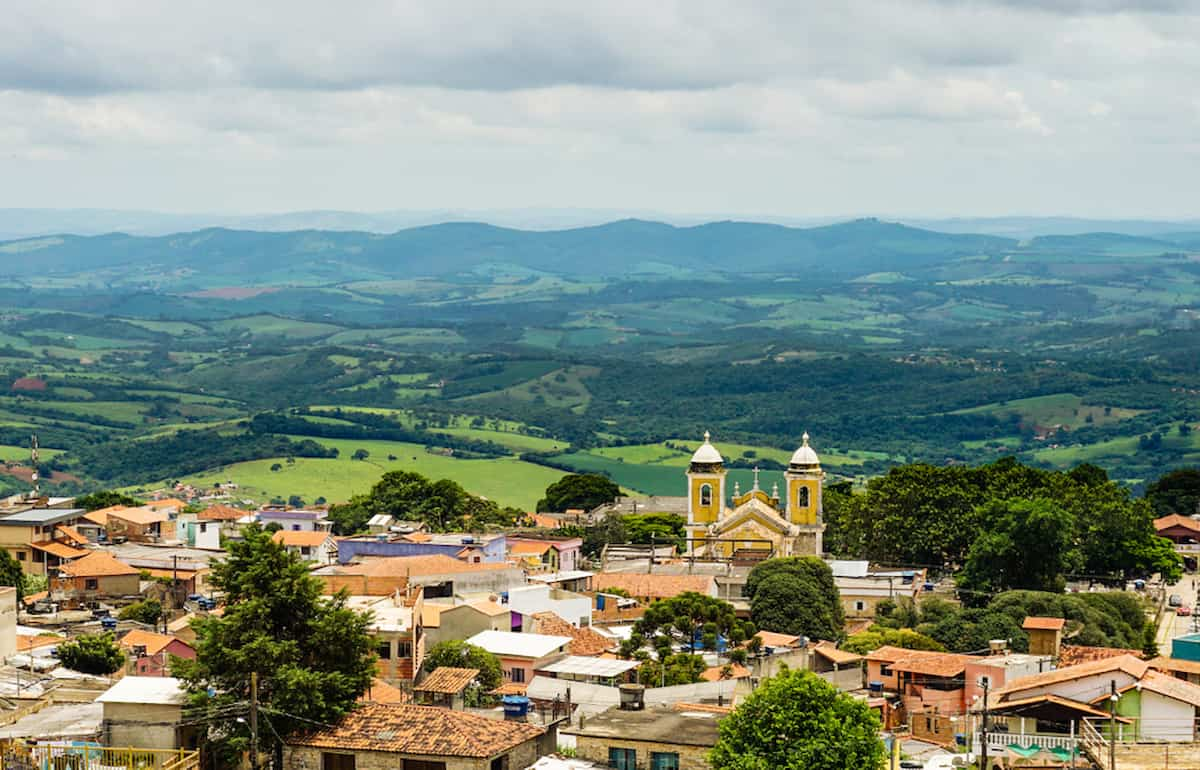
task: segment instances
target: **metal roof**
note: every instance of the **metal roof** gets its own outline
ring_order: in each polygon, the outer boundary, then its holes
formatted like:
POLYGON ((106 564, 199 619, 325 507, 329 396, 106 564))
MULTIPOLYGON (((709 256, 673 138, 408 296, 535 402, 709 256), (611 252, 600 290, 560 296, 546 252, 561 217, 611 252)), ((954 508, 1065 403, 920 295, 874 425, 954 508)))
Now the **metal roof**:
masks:
POLYGON ((551 573, 530 575, 528 579, 535 582, 546 583, 562 582, 572 580, 588 578, 596 573, 583 570, 571 570, 551 573))
POLYGON ((591 676, 609 678, 618 676, 630 670, 636 669, 639 665, 638 661, 576 656, 569 656, 563 659, 538 669, 541 672, 582 676, 591 676))
POLYGON ((173 677, 138 676, 126 676, 97 698, 95 702, 102 703, 149 704, 158 705, 183 705, 187 699, 187 692, 183 689, 181 680, 173 677))
POLYGON ((487 630, 474 635, 466 641, 470 644, 480 647, 496 655, 527 658, 542 658, 564 647, 573 640, 569 637, 487 630))
POLYGON ((0 526, 30 526, 55 524, 81 516, 86 512, 82 509, 59 509, 39 508, 19 512, 0 518, 0 526))

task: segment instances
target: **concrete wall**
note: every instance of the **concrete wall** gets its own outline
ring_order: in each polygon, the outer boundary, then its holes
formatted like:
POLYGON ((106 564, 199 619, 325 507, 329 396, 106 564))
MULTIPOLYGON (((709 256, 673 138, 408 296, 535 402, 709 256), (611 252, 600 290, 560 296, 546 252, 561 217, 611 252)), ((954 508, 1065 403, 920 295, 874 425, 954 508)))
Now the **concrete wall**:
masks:
POLYGON ((578 735, 576 739, 577 756, 597 764, 602 767, 608 766, 610 748, 620 748, 633 749, 636 753, 636 767, 649 769, 652 752, 678 753, 680 770, 710 770, 711 766, 707 757, 711 747, 656 743, 655 742, 622 740, 578 735))
POLYGON ((1196 708, 1192 706, 1144 689, 1141 693, 1141 712, 1138 724, 1138 737, 1142 740, 1155 740, 1181 742, 1193 742, 1195 731, 1194 724, 1196 708))
POLYGON ((469 638, 482 631, 488 630, 511 631, 511 614, 507 613, 491 616, 468 605, 461 605, 442 611, 439 616, 439 626, 435 628, 427 628, 428 644, 433 645, 446 640, 463 640, 469 638))
POLYGON ((15 587, 0 587, 0 662, 5 661, 17 653, 16 643, 17 609, 16 598, 17 592, 15 587))
POLYGON ((178 730, 175 725, 181 721, 181 707, 176 705, 165 705, 118 703, 104 703, 103 708, 103 726, 102 730, 105 745, 117 747, 129 746, 142 748, 169 749, 180 748, 180 738, 185 745, 188 735, 176 735, 185 731, 178 730))
MULTIPOLYGON (((343 541, 339 545, 339 562, 345 564, 360 556, 379 556, 386 557, 432 555, 440 554, 454 558, 464 546, 459 544, 418 543, 406 541, 388 541, 352 539, 343 541)), ((505 537, 498 537, 485 544, 474 543, 482 552, 482 562, 487 563, 504 563, 507 547, 505 537)))
POLYGON ((576 627, 591 625, 592 601, 590 597, 556 589, 552 589, 546 584, 525 586, 510 589, 508 593, 508 605, 512 611, 528 616, 542 612, 551 612, 576 627))
MULTIPOLYGON (((1045 694, 1052 694, 1078 701, 1088 703, 1110 692, 1111 682, 1115 681, 1118 690, 1123 690, 1135 683, 1134 677, 1120 671, 1113 671, 1047 686, 1038 686, 1011 690, 1006 697, 1007 700, 1015 700, 1045 694)), ((1019 687, 1019 682, 1009 682, 1010 687, 1019 687)))
MULTIPOLYGON (((284 751, 284 770, 322 770, 322 753, 343 754, 354 754, 356 770, 401 770, 405 758, 446 763, 447 770, 489 770, 494 759, 500 756, 488 758, 464 758, 435 755, 417 755, 386 752, 360 751, 340 751, 299 746, 287 746, 284 751)), ((520 770, 533 764, 538 758, 537 740, 531 740, 507 752, 509 770, 520 770)))

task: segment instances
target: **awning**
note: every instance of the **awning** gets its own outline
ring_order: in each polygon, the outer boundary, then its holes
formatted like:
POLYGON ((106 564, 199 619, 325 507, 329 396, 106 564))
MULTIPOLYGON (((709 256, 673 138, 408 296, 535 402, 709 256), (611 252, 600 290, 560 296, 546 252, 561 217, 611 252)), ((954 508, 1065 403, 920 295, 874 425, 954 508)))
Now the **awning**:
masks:
POLYGON ((1008 744, 1006 748, 1011 752, 1023 758, 1029 758, 1041 752, 1041 747, 1036 744, 1031 745, 1028 747, 1023 747, 1018 744, 1008 744))

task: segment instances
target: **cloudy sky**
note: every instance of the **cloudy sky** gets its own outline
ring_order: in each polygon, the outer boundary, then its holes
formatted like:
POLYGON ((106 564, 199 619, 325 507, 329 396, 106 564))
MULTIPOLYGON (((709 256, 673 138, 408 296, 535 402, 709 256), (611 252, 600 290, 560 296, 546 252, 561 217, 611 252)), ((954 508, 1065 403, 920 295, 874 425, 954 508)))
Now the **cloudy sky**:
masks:
POLYGON ((0 207, 87 207, 226 212, 262 212, 317 208, 356 210, 563 207, 816 216, 872 213, 914 216, 1041 214, 1183 218, 1200 212, 1200 0, 890 0, 575 2, 560 0, 397 2, 122 0, 66 2, 16 0, 0 17, 0 207))

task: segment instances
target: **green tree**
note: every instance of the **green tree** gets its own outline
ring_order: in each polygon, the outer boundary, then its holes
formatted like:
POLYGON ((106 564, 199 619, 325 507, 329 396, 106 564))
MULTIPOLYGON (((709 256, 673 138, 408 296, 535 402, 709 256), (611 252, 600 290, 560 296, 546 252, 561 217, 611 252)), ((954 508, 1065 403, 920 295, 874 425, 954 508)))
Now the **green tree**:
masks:
POLYGON ((322 581, 311 576, 304 562, 278 544, 256 524, 243 529, 243 540, 228 542, 228 557, 213 564, 210 581, 225 598, 225 614, 194 619, 196 659, 176 661, 172 672, 186 683, 194 706, 222 716, 219 729, 210 729, 209 740, 221 763, 230 764, 248 747, 248 726, 229 717, 248 703, 252 672, 259 675, 259 699, 270 728, 259 739, 280 758, 281 738, 315 723, 332 723, 349 711, 368 686, 375 672, 374 642, 369 632, 370 616, 349 608, 345 592, 324 597, 322 581))
POLYGON ((426 672, 431 672, 438 668, 445 667, 468 668, 478 669, 480 673, 476 680, 482 689, 489 691, 501 686, 503 673, 501 662, 495 655, 482 648, 460 640, 445 640, 434 645, 427 651, 423 667, 426 672))
POLYGON ((935 639, 909 628, 895 629, 888 628, 874 624, 868 630, 850 636, 842 646, 843 650, 856 654, 864 655, 885 645, 907 649, 934 651, 945 651, 946 647, 935 639))
POLYGON ((358 448, 352 455, 351 459, 357 461, 364 461, 369 458, 370 454, 366 449, 358 448))
POLYGON ((719 724, 719 739, 709 755, 713 770, 871 770, 882 767, 885 751, 879 735, 880 720, 866 703, 840 691, 809 671, 785 671, 765 681, 719 724))
POLYGON ((1147 486, 1145 492, 1145 497, 1158 517, 1176 513, 1186 516, 1200 512, 1200 468, 1185 468, 1169 472, 1147 486))
POLYGON ((695 592, 685 592, 675 597, 657 601, 650 605, 635 625, 630 639, 622 643, 621 650, 624 657, 628 658, 648 644, 655 649, 660 661, 666 660, 676 648, 686 648, 691 655, 700 649, 718 650, 720 638, 732 645, 738 645, 754 634, 754 626, 738 619, 731 604, 715 598, 695 592))
POLYGON ((17 601, 19 606, 25 595, 26 577, 19 562, 6 549, 0 549, 0 585, 16 587, 17 591, 17 601))
POLYGON ((118 617, 124 620, 133 620, 147 625, 156 626, 162 618, 163 610, 161 602, 156 599, 147 599, 129 604, 119 612, 118 617))
POLYGON ((750 599, 752 620, 758 628, 816 639, 836 641, 843 637, 844 617, 839 595, 829 565, 821 559, 814 557, 788 557, 768 560, 756 566, 747 577, 745 592, 750 599))
POLYGON ((993 594, 1010 589, 1061 591, 1065 585, 1063 574, 1080 566, 1080 556, 1073 541, 1075 529, 1074 517, 1054 501, 1043 498, 1029 501, 1024 500, 994 501, 983 507, 976 517, 993 522, 991 529, 978 535, 969 552, 966 563, 958 578, 959 589, 965 593, 964 601, 980 605, 993 594))
POLYGON ((689 684, 701 681, 702 675, 708 667, 703 656, 686 653, 669 654, 661 660, 656 660, 646 654, 642 659, 642 663, 637 670, 638 681, 649 687, 666 687, 689 684))
POLYGON ((569 474, 547 487, 544 497, 537 504, 537 512, 561 512, 570 509, 590 510, 598 506, 615 500, 620 494, 619 486, 606 477, 598 474, 569 474))
POLYGON ((125 657, 111 633, 93 635, 81 635, 57 646, 56 656, 66 668, 92 675, 107 675, 117 671, 124 665, 125 657))
POLYGON ((666 513, 647 513, 645 514, 631 514, 620 517, 624 525, 628 542, 638 544, 674 544, 678 547, 683 548, 687 521, 685 517, 678 514, 666 513))
POLYGON ((422 521, 436 531, 451 531, 468 527, 511 526, 514 512, 500 508, 495 502, 471 495, 456 482, 446 479, 432 481, 420 474, 408 471, 391 471, 384 474, 367 495, 356 495, 346 504, 332 506, 329 513, 335 534, 347 535, 361 532, 370 518, 377 514, 386 514, 401 519, 422 521))
POLYGON ((133 507, 142 506, 144 502, 128 495, 112 490, 104 490, 81 496, 75 498, 75 506, 88 511, 93 511, 118 505, 133 507))

